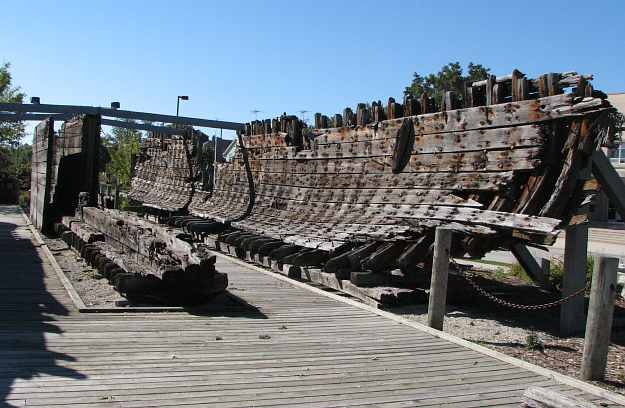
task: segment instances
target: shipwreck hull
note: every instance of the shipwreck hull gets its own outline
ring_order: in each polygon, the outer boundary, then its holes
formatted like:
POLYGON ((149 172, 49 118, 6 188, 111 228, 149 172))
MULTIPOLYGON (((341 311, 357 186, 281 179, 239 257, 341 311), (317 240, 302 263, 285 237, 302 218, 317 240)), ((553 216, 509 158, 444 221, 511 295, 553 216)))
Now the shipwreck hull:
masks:
MULTIPOLYGON (((381 275, 398 268, 413 283, 420 272, 428 271, 435 226, 446 225, 459 232, 454 239, 454 253, 478 256, 497 248, 509 248, 520 241, 532 245, 552 244, 560 226, 583 222, 597 185, 590 175, 590 155, 608 139, 607 117, 612 110, 603 93, 592 90, 585 77, 574 74, 549 74, 532 81, 515 74, 499 79, 492 77, 467 89, 462 109, 452 92, 445 95, 439 113, 428 96, 398 104, 391 98, 385 109, 380 102, 359 106, 355 114, 349 109, 331 119, 319 114, 315 117, 316 128, 310 129, 292 115, 249 124, 239 140, 243 144, 232 162, 217 164, 213 190, 201 190, 197 178, 184 176, 200 174, 192 154, 185 160, 176 161, 178 178, 169 177, 167 183, 181 188, 168 190, 145 176, 158 173, 156 158, 174 157, 174 151, 154 148, 155 138, 148 140, 148 152, 137 167, 132 197, 153 206, 155 191, 179 206, 160 205, 161 211, 188 213, 195 217, 175 221, 201 239, 205 234, 222 232, 221 241, 281 259, 286 263, 321 267, 345 277, 356 271, 372 271, 381 275)), ((172 141, 180 152, 195 142, 182 138, 172 141)))

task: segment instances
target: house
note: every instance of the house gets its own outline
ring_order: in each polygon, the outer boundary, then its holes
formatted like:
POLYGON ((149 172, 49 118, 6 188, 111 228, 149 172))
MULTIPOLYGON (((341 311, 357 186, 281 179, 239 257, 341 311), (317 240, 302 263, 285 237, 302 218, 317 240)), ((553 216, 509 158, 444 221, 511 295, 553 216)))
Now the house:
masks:
MULTIPOLYGON (((617 138, 623 142, 614 148, 608 149, 607 154, 615 169, 621 178, 625 181, 625 140, 622 139, 625 137, 625 129, 622 128, 617 134, 617 138)), ((623 218, 616 212, 605 196, 602 196, 596 204, 593 219, 597 221, 618 221, 623 222, 623 218)), ((625 115, 625 92, 608 94, 608 100, 621 114, 625 115)))

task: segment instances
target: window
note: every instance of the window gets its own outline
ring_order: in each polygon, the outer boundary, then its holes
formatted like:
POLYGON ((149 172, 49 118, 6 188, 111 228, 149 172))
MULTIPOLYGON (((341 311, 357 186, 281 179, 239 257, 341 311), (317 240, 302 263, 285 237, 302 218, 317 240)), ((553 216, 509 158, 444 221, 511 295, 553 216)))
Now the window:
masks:
MULTIPOLYGON (((625 164, 625 141, 624 141, 614 149, 611 149, 609 154, 610 160, 613 164, 625 164)), ((622 138, 623 136, 621 131, 617 136, 618 140, 623 140, 622 138)))

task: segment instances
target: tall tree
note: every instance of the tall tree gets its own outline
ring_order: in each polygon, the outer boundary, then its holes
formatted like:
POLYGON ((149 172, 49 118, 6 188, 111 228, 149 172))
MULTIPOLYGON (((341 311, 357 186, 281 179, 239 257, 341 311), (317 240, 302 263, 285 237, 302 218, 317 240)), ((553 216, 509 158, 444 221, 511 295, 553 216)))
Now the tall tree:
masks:
POLYGON ((464 94, 465 84, 471 82, 485 79, 491 70, 480 64, 469 63, 467 66, 467 74, 465 75, 459 62, 452 62, 445 65, 435 74, 430 74, 425 77, 415 72, 410 85, 405 88, 404 94, 413 96, 418 98, 425 92, 435 99, 436 103, 440 104, 446 91, 455 91, 458 96, 462 98, 464 94))
MULTIPOLYGON (((5 63, 0 66, 0 102, 5 103, 22 103, 25 96, 19 87, 12 87, 12 77, 10 71, 10 63, 5 63)), ((0 145, 15 145, 24 134, 24 126, 22 122, 0 122, 0 145)))
POLYGON ((115 176, 120 186, 127 187, 130 185, 130 181, 132 170, 132 159, 139 151, 140 146, 141 134, 138 130, 114 127, 112 133, 104 139, 104 143, 110 155, 110 161, 106 168, 106 173, 108 177, 115 176))

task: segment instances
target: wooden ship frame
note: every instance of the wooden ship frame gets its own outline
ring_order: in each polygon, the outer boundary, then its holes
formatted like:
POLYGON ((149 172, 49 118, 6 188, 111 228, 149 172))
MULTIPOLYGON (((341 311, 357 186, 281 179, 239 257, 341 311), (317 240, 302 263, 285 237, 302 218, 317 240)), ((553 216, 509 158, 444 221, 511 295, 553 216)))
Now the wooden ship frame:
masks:
MULTIPOLYGON (((452 255, 479 257, 494 249, 512 250, 532 279, 545 286, 545 278, 525 247, 551 245, 562 228, 586 223, 594 197, 602 188, 624 213, 623 194, 612 187, 614 177, 600 149, 611 144, 615 133, 615 112, 604 93, 592 89, 591 77, 573 72, 544 74, 532 80, 515 69, 510 75, 469 83, 461 96, 447 91, 438 104, 430 95, 362 104, 330 117, 316 113, 314 128, 291 115, 244 124, 166 117, 167 121, 237 130, 237 151, 231 162, 215 162, 208 157, 206 137, 189 126, 167 128, 134 124, 153 133, 143 142, 134 169, 129 196, 153 221, 142 220, 135 215, 106 209, 94 199, 94 162, 98 167, 99 125, 132 126, 128 123, 102 119, 102 115, 154 119, 160 115, 96 108, 82 109, 83 116, 61 117, 76 134, 71 156, 54 137, 51 115, 35 131, 33 171, 34 198, 30 216, 42 230, 52 225, 125 294, 137 293, 143 281, 167 294, 163 281, 181 290, 207 296, 226 289, 228 279, 214 270, 214 258, 207 249, 214 248, 266 266, 295 278, 312 280, 349 293, 366 302, 389 305, 424 299, 431 276, 435 228, 442 226, 453 229, 452 255), (63 187, 58 174, 85 174, 85 180, 63 187), (78 192, 87 192, 81 205, 78 192)), ((38 111, 67 112, 52 104, 38 111)), ((35 107, 9 106, 17 112, 30 112, 35 107)))
POLYGON ((545 278, 528 259, 527 246, 552 245, 559 230, 567 225, 585 223, 599 185, 592 175, 592 153, 611 143, 614 111, 603 92, 593 90, 591 77, 574 73, 550 73, 531 80, 515 69, 510 75, 473 82, 462 95, 446 92, 440 105, 425 93, 418 99, 407 96, 401 104, 390 98, 385 106, 378 100, 330 117, 316 113, 314 127, 310 128, 297 117, 287 115, 246 124, 238 136, 238 147, 233 161, 209 167, 202 159, 202 143, 190 137, 153 136, 145 142, 135 170, 130 197, 146 206, 160 221, 181 229, 198 242, 208 242, 229 253, 270 267, 296 278, 309 278, 379 303, 398 303, 400 298, 414 299, 414 288, 429 286, 435 227, 444 225, 455 230, 451 255, 479 257, 494 249, 508 249, 517 255, 532 278, 546 286, 545 278))

